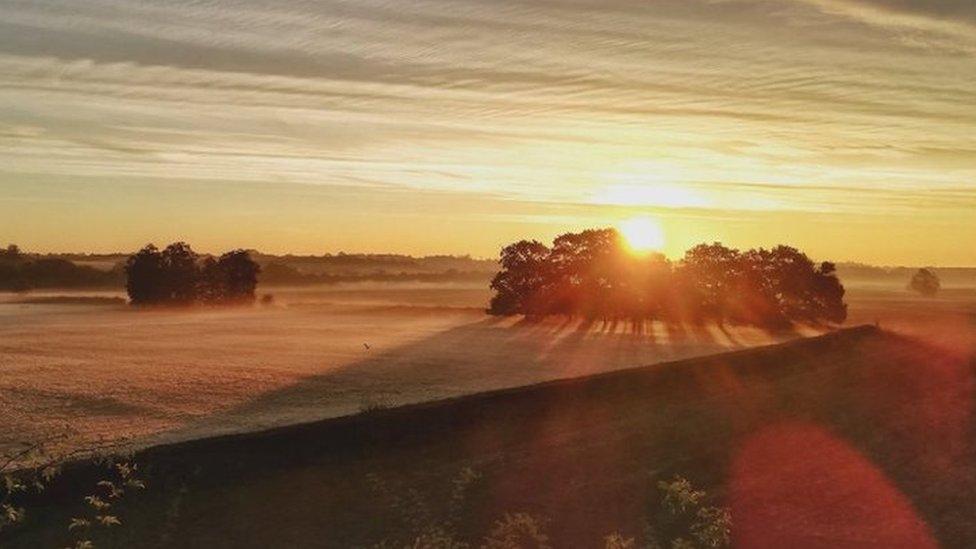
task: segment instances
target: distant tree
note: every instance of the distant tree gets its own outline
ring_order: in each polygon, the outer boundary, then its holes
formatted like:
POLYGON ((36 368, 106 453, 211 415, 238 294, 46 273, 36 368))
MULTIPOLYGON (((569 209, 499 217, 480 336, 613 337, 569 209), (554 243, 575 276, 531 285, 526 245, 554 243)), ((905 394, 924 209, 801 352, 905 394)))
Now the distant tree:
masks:
POLYGON ((7 291, 23 291, 27 290, 31 287, 29 282, 24 275, 22 267, 24 260, 24 256, 16 245, 11 244, 5 248, 0 248, 0 290, 7 291))
POLYGON ((164 281, 169 303, 187 305, 194 303, 197 299, 199 273, 198 256, 186 242, 176 242, 166 247, 161 253, 162 262, 164 271, 164 281))
POLYGON ((10 244, 4 249, 0 249, 0 261, 14 261, 22 259, 23 255, 19 247, 15 244, 10 244))
POLYGON ((909 284, 910 289, 924 296, 932 296, 938 293, 941 288, 941 282, 938 276, 930 269, 924 268, 917 271, 913 276, 909 284))
POLYGON ((138 252, 128 258, 124 268, 126 276, 126 289, 132 304, 137 305, 146 305, 162 303, 168 300, 169 295, 163 256, 153 244, 149 244, 138 252))
POLYGON ((0 291, 24 291, 40 288, 87 288, 113 286, 118 284, 121 279, 120 273, 116 271, 106 271, 83 265, 78 265, 64 258, 22 253, 21 249, 15 245, 10 245, 5 248, 0 248, 0 291))
POLYGON ((270 263, 265 264, 260 273, 260 283, 265 284, 295 285, 320 282, 318 277, 308 275, 289 265, 280 261, 275 261, 270 263))
POLYGON ((225 298, 226 292, 224 278, 216 259, 212 257, 206 257, 199 265, 196 296, 201 303, 216 304, 222 303, 225 298))
POLYGON ((250 256, 247 251, 239 249, 224 253, 216 262, 216 268, 220 276, 221 286, 220 290, 222 301, 233 303, 250 303, 254 301, 260 267, 250 256))
POLYGON ((196 303, 219 304, 233 303, 238 304, 253 302, 260 268, 245 250, 235 250, 224 254, 216 259, 209 257, 201 260, 187 243, 178 242, 168 246, 161 252, 151 243, 127 260, 125 270, 127 279, 126 286, 132 303, 136 305, 159 304, 187 305, 196 303))

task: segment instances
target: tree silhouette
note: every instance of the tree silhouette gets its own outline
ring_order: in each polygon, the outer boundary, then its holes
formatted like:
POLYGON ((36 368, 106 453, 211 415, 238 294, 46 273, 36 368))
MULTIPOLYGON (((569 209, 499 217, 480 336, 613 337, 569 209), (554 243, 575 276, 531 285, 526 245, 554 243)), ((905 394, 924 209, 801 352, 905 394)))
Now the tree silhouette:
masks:
POLYGON ((168 299, 169 303, 186 305, 194 303, 197 299, 199 272, 198 262, 199 257, 186 242, 176 242, 166 247, 161 254, 163 265, 165 286, 167 287, 168 299))
POLYGON ((174 305, 188 305, 198 303, 215 304, 241 304, 253 302, 260 268, 245 250, 235 250, 224 254, 217 259, 209 257, 202 260, 187 243, 178 242, 168 246, 161 252, 151 243, 128 259, 125 267, 127 292, 133 305, 169 304, 174 305))
POLYGON ((220 276, 221 297, 224 302, 243 303, 253 302, 255 298, 255 292, 257 285, 257 277, 260 271, 260 266, 251 259, 247 251, 239 249, 224 254, 216 261, 216 269, 220 276))
POLYGON ((15 244, 10 244, 4 249, 0 249, 0 261, 13 261, 18 260, 22 257, 22 253, 19 247, 15 244))
POLYGON ((501 269, 490 285, 495 292, 489 310, 490 314, 540 316, 556 314, 589 318, 642 320, 661 319, 673 322, 726 321, 773 327, 796 322, 843 322, 846 318, 843 290, 832 263, 816 264, 796 248, 785 246, 741 252, 716 243, 699 245, 689 250, 679 264, 673 264, 660 254, 640 255, 630 253, 615 229, 599 229, 561 235, 555 239, 551 248, 535 241, 520 241, 502 249, 501 269))
POLYGON ((124 268, 126 276, 126 290, 133 305, 145 305, 165 302, 169 296, 166 280, 166 272, 162 255, 153 244, 149 244, 137 253, 129 257, 124 268))
POLYGON ((212 257, 207 257, 200 263, 197 287, 197 298, 201 303, 216 304, 222 303, 225 298, 225 293, 223 277, 216 260, 212 257))
POLYGON ((742 258, 740 252, 726 247, 716 241, 712 244, 700 244, 687 251, 681 263, 682 266, 680 276, 683 293, 691 305, 690 310, 700 319, 718 320, 728 315, 737 280, 741 278, 742 258))
POLYGON ((938 293, 941 288, 941 282, 938 276, 930 269, 924 268, 918 270, 913 276, 909 284, 909 288, 922 295, 927 296, 932 296, 938 293))
POLYGON ((544 294, 547 275, 546 263, 550 250, 544 245, 536 241, 521 240, 502 249, 500 262, 503 269, 491 280, 490 288, 496 292, 491 300, 489 312, 496 315, 532 314, 542 314, 546 312, 541 308, 540 297, 544 294))

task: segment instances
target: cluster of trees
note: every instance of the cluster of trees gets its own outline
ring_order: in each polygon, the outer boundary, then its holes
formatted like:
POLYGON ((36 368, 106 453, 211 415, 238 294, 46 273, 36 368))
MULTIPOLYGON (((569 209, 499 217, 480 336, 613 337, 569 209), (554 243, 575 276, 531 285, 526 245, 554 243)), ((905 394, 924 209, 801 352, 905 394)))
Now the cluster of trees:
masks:
POLYGON ((117 286, 122 277, 119 271, 106 271, 86 266, 78 265, 65 259, 50 257, 40 257, 25 253, 16 245, 12 244, 0 249, 0 291, 23 291, 48 288, 89 288, 117 286))
POLYGON ((555 239, 551 247, 536 241, 520 241, 505 247, 501 253, 501 270, 490 284, 495 293, 491 301, 489 312, 496 315, 525 315, 533 317, 552 315, 579 316, 592 319, 660 320, 679 322, 725 321, 763 326, 780 326, 795 322, 844 322, 847 314, 843 287, 836 275, 834 264, 827 262, 816 264, 796 248, 779 246, 770 250, 760 248, 743 252, 717 243, 699 245, 688 251, 680 261, 673 263, 660 254, 638 255, 631 252, 615 229, 600 229, 566 234, 555 239))
POLYGON ((222 255, 218 258, 208 257, 202 258, 185 242, 176 242, 161 251, 151 243, 129 258, 125 265, 126 287, 131 303, 135 305, 148 305, 163 304, 172 305, 211 304, 242 304, 254 302, 259 268, 246 250, 233 250, 222 255))

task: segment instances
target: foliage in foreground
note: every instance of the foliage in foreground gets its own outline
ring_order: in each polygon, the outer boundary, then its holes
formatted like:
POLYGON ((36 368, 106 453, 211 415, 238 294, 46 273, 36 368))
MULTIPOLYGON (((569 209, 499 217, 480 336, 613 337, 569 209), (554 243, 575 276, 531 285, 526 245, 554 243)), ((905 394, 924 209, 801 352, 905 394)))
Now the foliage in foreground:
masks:
MULTIPOLYGON (((470 467, 459 471, 438 497, 388 482, 374 473, 366 477, 374 500, 380 505, 378 515, 395 517, 394 533, 372 546, 379 549, 552 549, 547 518, 523 511, 507 512, 493 522, 481 536, 462 535, 462 525, 475 506, 470 504, 471 497, 482 477, 470 467)), ((603 549, 720 549, 730 544, 731 517, 727 509, 710 505, 708 495, 679 475, 670 480, 658 482, 642 535, 628 537, 618 532, 609 533, 602 541, 603 549)), ((123 517, 119 512, 126 497, 147 487, 136 466, 127 460, 110 457, 94 457, 94 461, 107 467, 90 488, 78 492, 80 510, 72 515, 65 526, 63 549, 93 549, 106 543, 112 546, 112 531, 123 525, 123 517)), ((4 481, 0 491, 0 535, 6 534, 26 519, 27 512, 22 504, 23 497, 43 492, 59 473, 63 456, 52 457, 40 443, 0 459, 0 473, 4 481), (9 470, 14 463, 23 463, 28 458, 33 465, 15 471, 9 470)))
MULTIPOLYGON (((106 466, 107 471, 81 499, 85 503, 79 516, 72 517, 66 527, 66 549, 96 549, 95 541, 100 534, 122 525, 116 510, 119 504, 127 493, 145 489, 146 484, 138 475, 138 467, 124 460, 103 456, 95 452, 88 459, 106 466)), ((77 452, 59 455, 48 451, 47 446, 49 440, 25 445, 22 449, 0 458, 0 475, 3 481, 0 491, 0 537, 27 520, 28 512, 23 503, 25 498, 43 493, 60 473, 62 464, 78 456, 77 452)))
MULTIPOLYGON (((377 475, 369 475, 371 487, 376 500, 393 512, 401 523, 398 533, 373 545, 375 549, 551 549, 546 518, 524 512, 509 512, 494 522, 488 532, 479 540, 467 539, 459 533, 459 525, 469 495, 480 476, 470 468, 465 468, 454 478, 441 515, 447 518, 438 519, 430 497, 425 497, 419 491, 390 485, 377 475)), ((647 521, 642 537, 626 537, 616 531, 604 537, 604 549, 719 549, 728 547, 731 541, 731 516, 728 509, 710 505, 707 493, 697 489, 685 478, 676 475, 672 480, 657 482, 658 497, 651 507, 656 510, 647 521)))

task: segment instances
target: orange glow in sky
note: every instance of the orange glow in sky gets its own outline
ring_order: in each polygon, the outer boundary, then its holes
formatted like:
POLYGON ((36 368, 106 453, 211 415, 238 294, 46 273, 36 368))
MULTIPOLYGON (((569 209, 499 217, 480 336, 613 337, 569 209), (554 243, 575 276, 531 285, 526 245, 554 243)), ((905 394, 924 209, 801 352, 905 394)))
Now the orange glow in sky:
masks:
POLYGON ((976 9, 955 3, 869 0, 554 0, 549 2, 457 0, 391 3, 387 0, 296 2, 93 0, 86 2, 0 2, 0 246, 12 241, 32 251, 131 251, 147 243, 186 240, 205 253, 243 246, 273 253, 380 252, 496 256, 501 246, 522 237, 548 241, 558 234, 649 216, 669 238, 658 242, 657 231, 637 231, 644 243, 673 257, 695 243, 717 241, 741 248, 789 243, 819 259, 891 265, 976 265, 976 9))
POLYGON ((650 217, 636 217, 624 221, 619 224, 618 229, 623 236, 630 248, 636 252, 641 252, 658 251, 662 249, 665 243, 665 235, 659 223, 654 219, 650 217))

